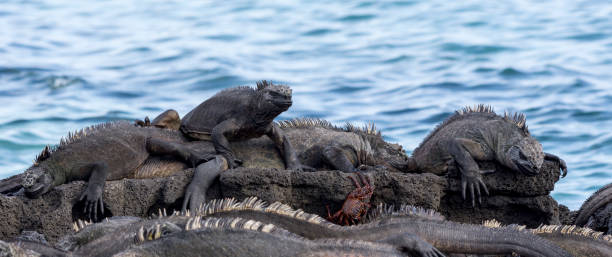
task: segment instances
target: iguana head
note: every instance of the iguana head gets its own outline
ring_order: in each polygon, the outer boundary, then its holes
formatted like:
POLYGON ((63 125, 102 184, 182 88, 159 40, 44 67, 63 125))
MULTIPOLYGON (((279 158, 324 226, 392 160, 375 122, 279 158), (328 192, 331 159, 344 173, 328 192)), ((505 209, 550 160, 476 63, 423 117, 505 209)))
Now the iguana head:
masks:
POLYGON ((407 161, 408 161, 408 157, 403 149, 401 145, 384 142, 383 144, 377 144, 375 151, 375 155, 378 160, 379 164, 381 164, 391 170, 401 171, 405 169, 407 161))
POLYGON ((514 170, 519 171, 526 175, 534 175, 538 174, 543 163, 544 159, 544 155, 542 146, 535 138, 528 136, 522 138, 519 142, 511 146, 507 151, 505 155, 505 164, 514 170))
POLYGON ((24 172, 24 176, 22 181, 22 185, 24 189, 27 196, 31 198, 36 198, 43 194, 47 192, 52 188, 53 182, 53 178, 44 168, 39 165, 35 164, 24 172))
POLYGON ((270 82, 264 80, 264 81, 257 82, 257 91, 262 97, 263 102, 261 103, 263 108, 282 112, 287 110, 292 104, 292 92, 291 88, 285 85, 276 85, 270 82))

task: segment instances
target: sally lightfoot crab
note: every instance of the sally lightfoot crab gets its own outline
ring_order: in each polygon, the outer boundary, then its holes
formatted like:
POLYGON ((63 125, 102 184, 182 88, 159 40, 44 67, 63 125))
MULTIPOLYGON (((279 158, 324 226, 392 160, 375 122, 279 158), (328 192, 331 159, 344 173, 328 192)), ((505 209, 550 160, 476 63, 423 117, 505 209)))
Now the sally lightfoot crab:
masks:
POLYGON ((357 224, 366 213, 371 206, 369 202, 375 188, 372 184, 368 176, 367 180, 361 173, 356 173, 362 181, 363 186, 362 187, 354 176, 350 176, 356 187, 347 197, 341 209, 332 215, 330 214, 329 207, 327 207, 328 213, 328 217, 327 219, 338 224, 342 224, 346 225, 353 224, 357 224))

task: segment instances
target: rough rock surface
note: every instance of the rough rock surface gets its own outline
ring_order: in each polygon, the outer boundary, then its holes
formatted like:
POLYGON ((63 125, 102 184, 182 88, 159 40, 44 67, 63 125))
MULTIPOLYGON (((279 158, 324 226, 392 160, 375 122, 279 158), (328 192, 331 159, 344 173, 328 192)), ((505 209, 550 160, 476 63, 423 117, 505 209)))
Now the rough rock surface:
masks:
POLYGON ((560 223, 566 225, 570 225, 574 224, 575 219, 578 213, 578 211, 570 211, 570 210, 567 206, 560 204, 559 205, 559 219, 560 223))
MULTIPOLYGON (((540 177, 525 177, 502 171, 485 176, 488 188, 496 188, 489 197, 483 198, 483 204, 473 209, 461 199, 457 189, 457 180, 451 174, 447 177, 430 174, 418 174, 394 173, 382 170, 374 170, 366 173, 371 179, 376 188, 372 200, 373 205, 382 202, 390 204, 410 204, 438 210, 452 220, 474 223, 480 223, 484 220, 494 218, 504 223, 521 223, 533 227, 541 223, 558 224, 559 220, 558 204, 547 194, 552 190, 554 181, 558 180, 558 168, 548 162, 540 177)), ((336 171, 300 172, 272 169, 240 168, 223 172, 218 181, 214 183, 207 193, 207 198, 235 197, 241 199, 250 196, 257 196, 268 202, 281 201, 294 207, 323 216, 327 215, 326 204, 333 211, 340 208, 347 194, 354 189, 353 182, 348 178, 349 174, 336 171)), ((0 240, 8 240, 20 234, 22 230, 33 230, 43 233, 52 244, 71 229, 74 220, 82 217, 83 206, 77 200, 85 186, 85 182, 74 182, 57 187, 38 199, 29 199, 23 196, 0 196, 0 240)), ((189 169, 166 178, 146 179, 127 179, 107 182, 104 194, 106 216, 147 216, 154 213, 160 208, 179 209, 182 203, 184 190, 191 179, 193 172, 189 169)))
MULTIPOLYGON (((268 202, 279 201, 294 207, 303 209, 307 212, 319 214, 323 216, 327 214, 326 205, 329 205, 330 209, 335 210, 341 207, 347 195, 356 188, 349 176, 355 176, 338 171, 303 172, 281 171, 270 169, 253 169, 241 168, 222 174, 220 178, 220 186, 223 197, 234 197, 241 199, 250 196, 256 196, 268 202)), ((373 203, 384 202, 390 204, 412 204, 434 209, 438 209, 440 201, 443 196, 446 186, 445 178, 429 174, 407 174, 382 171, 367 173, 375 187, 374 194, 372 198, 373 203)))

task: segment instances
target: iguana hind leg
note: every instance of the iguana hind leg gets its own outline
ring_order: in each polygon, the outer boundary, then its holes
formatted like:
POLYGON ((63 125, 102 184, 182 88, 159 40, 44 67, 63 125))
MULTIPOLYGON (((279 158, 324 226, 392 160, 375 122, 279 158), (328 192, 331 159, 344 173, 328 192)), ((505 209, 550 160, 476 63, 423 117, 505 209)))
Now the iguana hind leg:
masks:
POLYGON ((207 200, 205 199, 207 190, 220 173, 228 169, 228 162, 222 155, 217 155, 215 158, 205 163, 199 165, 196 169, 191 182, 185 191, 185 195, 182 208, 183 212, 187 210, 187 205, 189 205, 189 210, 195 211, 207 200))

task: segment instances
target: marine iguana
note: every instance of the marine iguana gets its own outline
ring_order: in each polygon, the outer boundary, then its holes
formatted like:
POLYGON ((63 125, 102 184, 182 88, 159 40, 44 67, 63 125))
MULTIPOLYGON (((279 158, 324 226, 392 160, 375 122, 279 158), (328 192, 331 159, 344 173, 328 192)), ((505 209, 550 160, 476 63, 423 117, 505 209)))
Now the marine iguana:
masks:
POLYGON ((292 91, 287 85, 276 85, 265 80, 256 83, 257 89, 246 86, 235 87, 223 90, 203 102, 187 114, 181 121, 180 130, 185 134, 195 140, 201 140, 212 141, 216 151, 226 159, 229 168, 233 168, 238 166, 243 162, 236 158, 234 153, 230 147, 229 141, 239 141, 259 137, 266 135, 271 138, 284 157, 287 167, 294 170, 309 169, 300 164, 290 142, 286 139, 273 120, 292 105, 292 91))
POLYGON ((612 183, 610 183, 601 188, 591 195, 582 205, 579 210, 574 224, 580 226, 585 226, 597 230, 607 232, 605 233, 612 236, 612 183), (604 215, 595 215, 599 212, 604 215), (603 209, 607 209, 609 211, 601 210, 603 209), (594 217, 596 216, 602 216, 600 217, 594 217))
MULTIPOLYGON (((60 240, 62 250, 71 251, 76 249, 75 253, 79 255, 96 256, 109 256, 129 247, 136 240, 141 242, 145 238, 157 237, 162 234, 174 232, 179 228, 183 228, 202 223, 202 216, 193 215, 204 215, 205 219, 217 217, 222 218, 236 218, 251 219, 273 224, 280 227, 285 227, 287 222, 292 230, 299 230, 303 221, 301 216, 291 217, 295 212, 288 206, 276 203, 266 208, 262 207, 264 203, 256 198, 250 198, 241 203, 237 203, 233 200, 217 201, 207 208, 210 212, 202 212, 191 214, 177 212, 170 216, 161 213, 158 217, 140 221, 126 217, 119 219, 111 219, 98 223, 87 225, 80 221, 75 227, 78 232, 73 235, 69 235, 60 240), (99 247, 103 245, 113 245, 113 247, 99 247), (147 230, 144 236, 137 235, 147 230)), ((392 241, 399 251, 408 252, 417 256, 443 256, 429 244, 413 235, 400 235, 386 240, 392 241)), ((305 229, 311 229, 309 239, 317 239, 332 238, 323 226, 321 231, 315 231, 317 224, 313 219, 313 224, 306 223, 305 229)), ((317 219, 323 220, 317 215, 301 213, 317 219)), ((385 242, 385 239, 377 239, 377 242, 385 242)), ((350 239, 350 236, 344 236, 345 239, 350 239)))
POLYGON ((56 186, 76 180, 88 180, 88 186, 79 199, 85 201, 85 212, 96 221, 98 211, 103 215, 104 209, 102 194, 104 186, 106 180, 116 180, 124 178, 143 178, 141 172, 151 175, 159 175, 167 170, 165 166, 143 165, 150 155, 171 155, 182 161, 195 165, 207 160, 206 155, 193 151, 183 145, 188 141, 182 134, 176 131, 165 129, 136 127, 125 121, 117 121, 95 125, 69 135, 54 147, 46 146, 36 159, 34 164, 24 172, 22 184, 26 195, 31 198, 35 198, 47 192, 56 186), (152 169, 160 172, 152 172, 152 169))
POLYGON ((126 251, 113 255, 118 257, 135 256, 198 256, 204 252, 208 256, 298 256, 406 256, 393 247, 385 244, 342 239, 308 240, 271 224, 267 224, 257 221, 239 218, 229 219, 220 219, 212 218, 199 223, 190 223, 186 230, 161 236, 151 241, 147 241, 126 251))
MULTIPOLYGON (((417 256, 439 256, 440 254, 436 248, 445 253, 488 254, 509 254, 513 252, 526 256, 570 256, 565 251, 545 240, 529 233, 513 230, 492 229, 483 226, 445 221, 443 216, 434 211, 410 206, 403 206, 397 210, 380 205, 369 218, 371 223, 345 227, 331 223, 317 215, 306 213, 301 210, 295 210, 289 206, 276 202, 269 205, 255 197, 250 197, 241 202, 231 199, 223 199, 213 200, 204 205, 196 212, 183 214, 176 212, 170 216, 161 213, 158 217, 126 225, 118 225, 116 232, 112 230, 107 234, 82 246, 80 253, 97 254, 104 250, 111 256, 110 250, 100 249, 100 245, 113 245, 113 254, 119 249, 124 249, 134 242, 135 238, 154 238, 172 231, 171 227, 185 228, 197 224, 201 224, 212 218, 241 218, 247 220, 253 220, 263 223, 268 223, 310 240, 331 239, 329 238, 359 240, 390 244, 402 251, 417 256), (148 231, 145 236, 138 236, 142 231, 148 231)), ((96 229, 86 229, 78 233, 92 234, 96 229)), ((73 236, 80 238, 91 238, 85 235, 73 236)), ((89 226, 100 226, 104 223, 96 223, 89 226)))
POLYGON ((506 226, 502 226, 502 224, 495 220, 489 220, 484 222, 484 226, 488 227, 497 228, 503 227, 531 233, 544 238, 564 249, 575 256, 586 257, 607 257, 612 256, 612 236, 606 235, 604 236, 602 232, 594 231, 588 228, 565 225, 542 225, 534 229, 526 229, 524 226, 513 224, 506 226))
POLYGON ((481 189, 488 195, 488 190, 482 179, 482 175, 493 171, 481 171, 476 161, 495 161, 512 170, 530 176, 537 175, 545 159, 558 162, 563 172, 562 177, 567 174, 566 162, 555 155, 543 152, 541 144, 531 136, 526 124, 525 114, 517 114, 511 115, 507 113, 502 116, 496 114, 491 106, 479 105, 473 108, 467 107, 458 111, 435 128, 413 152, 406 165, 406 170, 433 173, 439 175, 446 173, 449 165, 456 165, 461 175, 462 198, 466 200, 466 190, 470 192, 473 207, 476 199, 481 200, 481 189))

